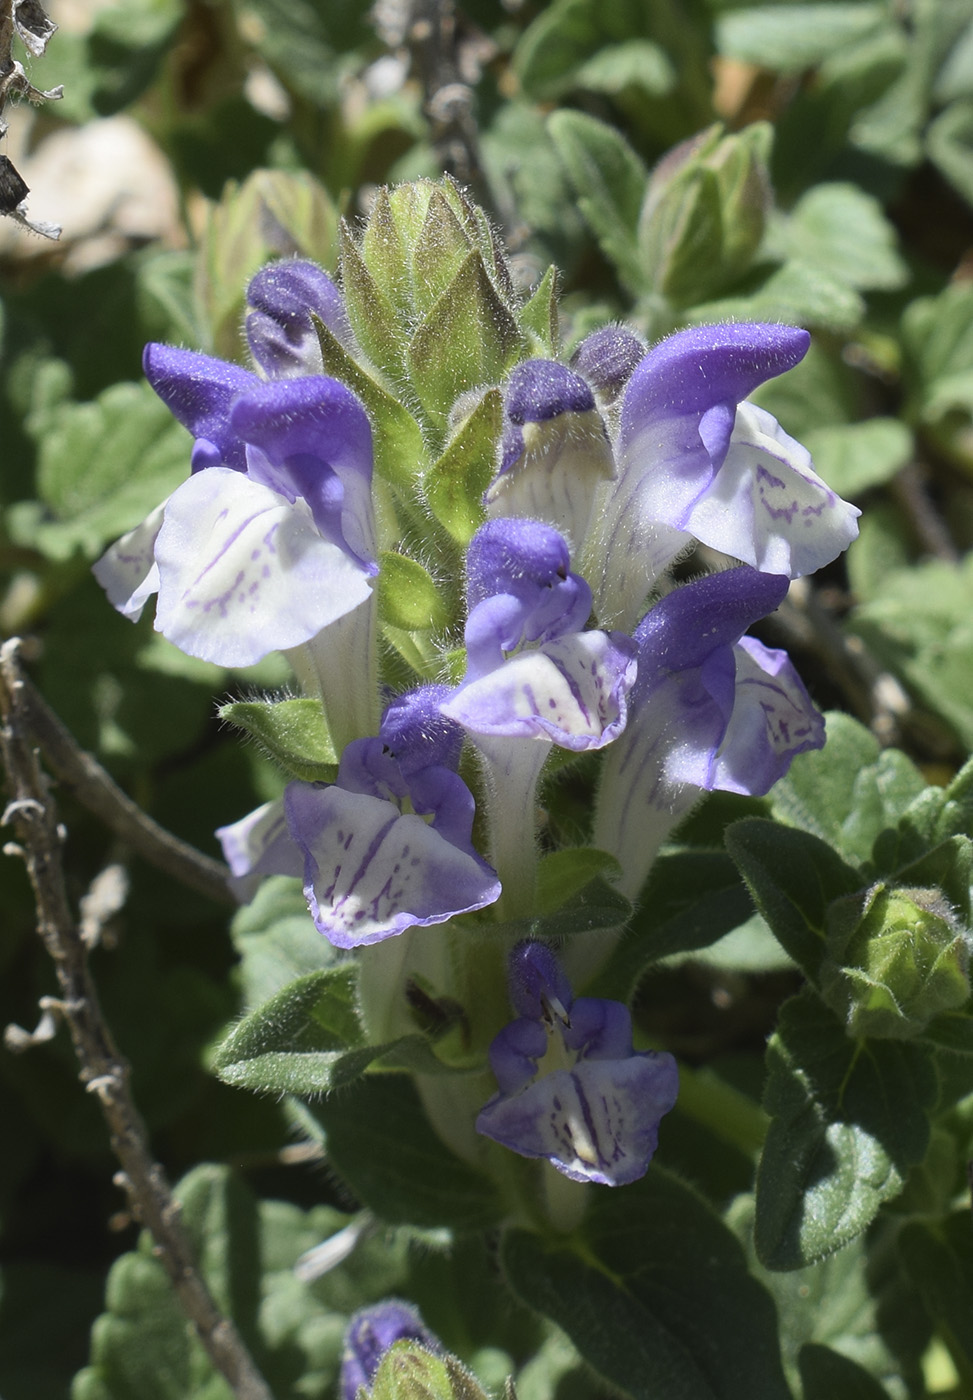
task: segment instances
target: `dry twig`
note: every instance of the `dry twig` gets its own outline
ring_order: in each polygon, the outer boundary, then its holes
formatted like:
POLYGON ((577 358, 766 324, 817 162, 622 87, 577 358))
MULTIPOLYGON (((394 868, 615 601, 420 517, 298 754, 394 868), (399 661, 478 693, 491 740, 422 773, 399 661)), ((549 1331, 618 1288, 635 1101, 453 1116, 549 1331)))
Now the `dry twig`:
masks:
MULTIPOLYGON (((239 1400, 272 1400, 271 1392, 255 1366, 233 1323, 221 1314, 195 1264, 178 1209, 162 1168, 150 1155, 146 1130, 129 1092, 129 1067, 117 1050, 101 1012, 87 963, 87 950, 66 895, 60 851, 62 836, 55 808, 33 744, 33 712, 27 701, 29 692, 18 663, 16 639, 0 647, 0 746, 11 797, 2 821, 15 827, 20 845, 8 845, 5 852, 22 856, 34 891, 39 934, 54 963, 61 997, 45 999, 44 1015, 58 1014, 69 1027, 85 1088, 97 1096, 121 1170, 115 1180, 126 1190, 133 1216, 152 1233, 158 1255, 188 1316, 214 1366, 225 1376, 239 1400)), ((29 1041, 50 1035, 50 1026, 43 1021, 29 1041)))
MULTIPOLYGON (((81 749, 71 734, 18 667, 19 707, 27 732, 40 747, 53 773, 65 788, 141 856, 180 882, 219 903, 233 905, 237 904, 228 885, 229 869, 220 862, 206 856, 159 825, 123 792, 92 756, 81 749)), ((16 642, 6 644, 14 649, 12 656, 16 657, 16 642)))

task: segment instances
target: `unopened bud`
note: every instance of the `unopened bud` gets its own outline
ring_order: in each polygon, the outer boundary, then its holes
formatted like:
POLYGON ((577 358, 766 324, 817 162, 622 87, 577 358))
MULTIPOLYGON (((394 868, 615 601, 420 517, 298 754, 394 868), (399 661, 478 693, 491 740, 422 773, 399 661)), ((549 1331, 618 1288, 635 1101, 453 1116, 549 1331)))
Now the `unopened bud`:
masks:
POLYGON ((863 893, 836 901, 828 911, 828 954, 822 970, 822 995, 835 1012, 843 1018, 850 1036, 903 1039, 918 1035, 937 1014, 962 1007, 970 996, 969 977, 970 937, 938 889, 890 888, 879 882, 863 893))

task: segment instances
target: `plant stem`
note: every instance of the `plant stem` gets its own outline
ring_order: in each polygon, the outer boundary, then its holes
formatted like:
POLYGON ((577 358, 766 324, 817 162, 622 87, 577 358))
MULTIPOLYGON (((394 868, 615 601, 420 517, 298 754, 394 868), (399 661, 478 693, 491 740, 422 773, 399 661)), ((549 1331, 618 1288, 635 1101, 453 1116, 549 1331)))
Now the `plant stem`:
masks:
POLYGON ((61 860, 61 828, 34 747, 27 684, 20 673, 16 639, 0 648, 0 742, 11 798, 2 822, 15 826, 21 845, 7 845, 5 852, 22 856, 35 894, 38 932, 55 965, 61 998, 48 1000, 48 1009, 57 1012, 69 1028, 86 1090, 96 1095, 110 1133, 112 1148, 122 1168, 115 1181, 126 1191, 133 1216, 151 1232, 159 1258, 212 1363, 227 1380, 238 1400, 272 1400, 271 1394, 232 1322, 221 1313, 195 1264, 175 1200, 161 1167, 150 1155, 146 1129, 129 1091, 129 1067, 118 1051, 101 1011, 87 962, 87 949, 67 899, 61 860))

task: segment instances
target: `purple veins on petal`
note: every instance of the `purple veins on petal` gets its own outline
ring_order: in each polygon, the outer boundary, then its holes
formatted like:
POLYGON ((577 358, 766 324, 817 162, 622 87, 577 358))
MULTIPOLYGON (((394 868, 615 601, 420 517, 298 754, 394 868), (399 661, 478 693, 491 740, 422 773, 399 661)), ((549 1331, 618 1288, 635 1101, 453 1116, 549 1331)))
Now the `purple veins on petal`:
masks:
POLYGON ((392 802, 332 786, 324 788, 292 782, 285 793, 285 808, 291 833, 304 854, 305 893, 316 925, 337 947, 351 948, 381 941, 415 925, 427 926, 490 904, 499 896, 499 881, 475 853, 456 847, 418 815, 402 814, 392 802))
POLYGON ((476 1130, 523 1156, 545 1158, 572 1180, 609 1185, 624 1185, 643 1176, 657 1147, 659 1119, 675 1105, 679 1076, 671 1054, 634 1051, 629 1011, 620 1003, 598 998, 573 999, 569 985, 553 953, 542 944, 529 943, 516 946, 510 960, 511 996, 522 1015, 499 1032, 490 1048, 490 1063, 500 1090, 479 1113, 476 1130))
POLYGON ((278 493, 238 473, 217 467, 190 478, 170 496, 154 550, 160 579, 155 628, 186 653, 226 666, 250 666, 271 651, 300 645, 371 595, 366 573, 341 550, 321 536, 304 501, 289 503, 278 493))

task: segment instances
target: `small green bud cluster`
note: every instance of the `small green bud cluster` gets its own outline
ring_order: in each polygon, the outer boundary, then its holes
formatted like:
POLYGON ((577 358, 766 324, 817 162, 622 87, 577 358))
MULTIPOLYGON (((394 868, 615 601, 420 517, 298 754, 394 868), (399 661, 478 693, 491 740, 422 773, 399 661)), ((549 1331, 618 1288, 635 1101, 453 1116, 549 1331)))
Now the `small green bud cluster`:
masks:
MULTIPOLYGON (((378 1368, 370 1394, 371 1400, 487 1400, 487 1396, 472 1373, 450 1354, 436 1355, 411 1340, 397 1343, 385 1353, 378 1368)), ((508 1397, 512 1395, 512 1386, 508 1386, 508 1397)))
POLYGON ((696 304, 721 293, 747 271, 763 238, 772 194, 767 165, 773 133, 768 123, 755 123, 736 135, 725 136, 718 124, 674 148, 658 165, 651 178, 641 212, 638 237, 645 264, 657 291, 676 307, 696 304))
POLYGON ((896 888, 879 881, 864 892, 834 901, 828 912, 827 931, 828 951, 822 968, 821 989, 827 1004, 841 1017, 850 1036, 903 1039, 919 1035, 936 1015, 962 1007, 970 997, 969 969, 971 938, 937 888, 896 888))

